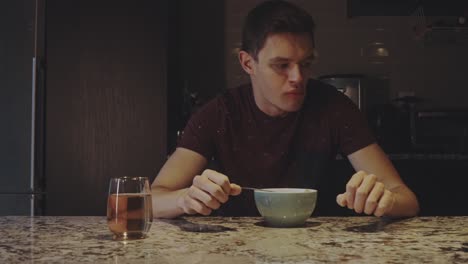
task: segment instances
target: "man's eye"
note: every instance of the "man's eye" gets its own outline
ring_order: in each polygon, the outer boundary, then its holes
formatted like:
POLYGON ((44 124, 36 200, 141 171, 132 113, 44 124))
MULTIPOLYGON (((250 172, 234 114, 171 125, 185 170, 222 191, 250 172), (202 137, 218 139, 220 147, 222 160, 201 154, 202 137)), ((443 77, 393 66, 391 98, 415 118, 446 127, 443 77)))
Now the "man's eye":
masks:
POLYGON ((275 63, 274 68, 281 70, 285 70, 288 69, 289 65, 288 63, 283 63, 281 64, 276 64, 275 63))
POLYGON ((310 61, 306 61, 304 62, 303 62, 299 65, 303 68, 309 68, 311 66, 312 62, 310 61))

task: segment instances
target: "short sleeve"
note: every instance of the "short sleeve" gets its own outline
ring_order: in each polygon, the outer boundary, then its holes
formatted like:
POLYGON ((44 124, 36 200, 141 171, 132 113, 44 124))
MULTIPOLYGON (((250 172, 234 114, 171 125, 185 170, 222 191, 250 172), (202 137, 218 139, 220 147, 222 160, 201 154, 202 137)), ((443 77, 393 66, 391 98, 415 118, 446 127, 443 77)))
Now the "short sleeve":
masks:
POLYGON ((184 129, 183 134, 177 145, 179 147, 189 149, 196 152, 209 159, 213 156, 215 147, 214 142, 214 131, 216 131, 216 126, 218 118, 217 101, 217 97, 204 105, 192 115, 184 129))
POLYGON ((338 139, 339 151, 346 156, 355 152, 371 144, 377 142, 369 127, 366 117, 353 102, 347 97, 338 91, 338 95, 336 98, 336 107, 332 117, 334 121, 338 139))

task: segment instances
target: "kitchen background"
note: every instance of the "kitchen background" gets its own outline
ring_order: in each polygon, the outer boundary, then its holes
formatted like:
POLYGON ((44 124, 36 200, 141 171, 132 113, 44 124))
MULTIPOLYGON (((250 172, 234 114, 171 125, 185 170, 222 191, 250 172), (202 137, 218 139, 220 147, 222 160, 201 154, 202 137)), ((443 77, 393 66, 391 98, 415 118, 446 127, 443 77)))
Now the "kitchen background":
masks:
MULTIPOLYGON (((342 0, 316 1, 298 0, 293 2, 299 4, 312 14, 317 25, 316 44, 319 55, 314 72, 315 76, 343 73, 360 73, 388 79, 390 87, 390 98, 395 98, 401 95, 415 95, 423 98, 428 107, 466 107, 468 95, 467 82, 464 72, 468 55, 468 23, 461 26, 458 21, 460 16, 467 15, 466 4, 459 4, 463 1, 429 1, 425 8, 418 9, 417 1, 346 1, 342 0), (427 32, 423 36, 421 23, 434 27, 436 22, 447 26, 427 32), (376 56, 376 48, 385 48, 388 52, 388 56, 376 56)), ((239 6, 235 0, 226 0, 226 50, 230 51, 239 46, 239 38, 243 19, 247 11, 261 1, 243 1, 246 3, 239 6)), ((226 52, 226 82, 229 88, 245 81, 247 77, 242 73, 235 54, 226 52)))
MULTIPOLYGON (((153 179, 169 154, 173 151, 179 133, 191 112, 221 91, 247 81, 237 62, 236 51, 239 45, 242 21, 248 10, 261 1, 212 0, 198 1, 171 0, 122 2, 118 1, 64 0, 8 0, 0 3, 0 152, 0 214, 104 215, 109 177, 129 175, 147 176, 153 179)), ((467 104, 468 100, 468 26, 465 21, 468 16, 467 1, 391 1, 339 0, 317 1, 293 0, 312 14, 317 25, 316 43, 319 56, 314 66, 314 77, 335 81, 349 80, 348 85, 354 89, 359 85, 371 126, 403 177, 420 198, 423 215, 466 215, 468 156, 467 104)), ((336 193, 340 192, 352 170, 346 160, 338 157, 333 173, 343 183, 338 185, 336 193)), ((331 215, 348 213, 334 205, 334 197, 320 197, 331 201, 329 209, 321 211, 331 215)))

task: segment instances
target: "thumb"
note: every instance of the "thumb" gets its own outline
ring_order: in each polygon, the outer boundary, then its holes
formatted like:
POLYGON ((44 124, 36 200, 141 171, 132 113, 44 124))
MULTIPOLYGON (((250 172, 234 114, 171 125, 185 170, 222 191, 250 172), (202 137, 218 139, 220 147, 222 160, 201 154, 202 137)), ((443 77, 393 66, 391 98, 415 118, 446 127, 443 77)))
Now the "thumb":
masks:
POLYGON ((336 202, 342 207, 348 206, 347 205, 347 197, 346 193, 341 193, 343 194, 338 194, 336 198, 336 202))
POLYGON ((241 192, 241 187, 239 185, 232 183, 230 185, 230 191, 229 195, 234 196, 236 196, 240 194, 241 192))

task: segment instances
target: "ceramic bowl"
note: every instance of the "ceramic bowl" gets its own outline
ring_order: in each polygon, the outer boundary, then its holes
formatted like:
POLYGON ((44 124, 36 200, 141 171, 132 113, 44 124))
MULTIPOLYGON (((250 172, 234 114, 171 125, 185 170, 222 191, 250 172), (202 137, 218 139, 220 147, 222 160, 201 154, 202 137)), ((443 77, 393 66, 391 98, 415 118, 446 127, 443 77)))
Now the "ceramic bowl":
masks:
POLYGON ((285 188, 271 188, 269 189, 260 189, 254 191, 254 195, 256 206, 259 212, 263 217, 268 226, 279 227, 291 227, 302 226, 311 215, 315 208, 317 197, 317 190, 311 189, 285 188))

